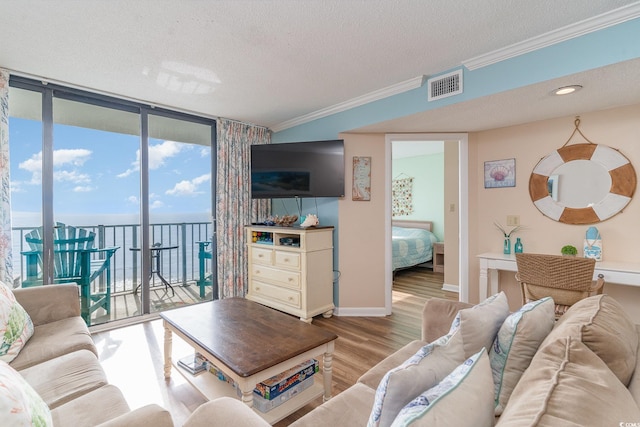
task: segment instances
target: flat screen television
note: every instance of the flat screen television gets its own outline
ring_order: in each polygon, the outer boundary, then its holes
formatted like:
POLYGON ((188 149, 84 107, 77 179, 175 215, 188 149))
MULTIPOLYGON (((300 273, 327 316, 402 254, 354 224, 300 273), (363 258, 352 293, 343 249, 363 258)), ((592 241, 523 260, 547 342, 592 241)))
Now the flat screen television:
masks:
POLYGON ((251 145, 251 197, 255 199, 266 198, 344 197, 345 188, 344 140, 338 140, 318 141, 255 145, 251 145))

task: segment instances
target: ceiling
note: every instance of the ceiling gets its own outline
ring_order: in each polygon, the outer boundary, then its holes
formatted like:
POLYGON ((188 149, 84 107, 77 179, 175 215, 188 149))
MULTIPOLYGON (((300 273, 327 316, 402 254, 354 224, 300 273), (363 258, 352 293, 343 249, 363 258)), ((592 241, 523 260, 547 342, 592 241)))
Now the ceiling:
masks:
MULTIPOLYGON (((19 74, 204 115, 229 118, 271 127, 423 75, 430 76, 459 66, 465 61, 636 2, 625 0, 543 0, 514 2, 510 0, 221 0, 212 1, 126 0, 55 0, 0 0, 0 66, 19 74)), ((603 109, 640 102, 640 59, 549 81, 362 128, 357 131, 396 132, 456 132, 480 130, 603 109), (576 83, 585 86, 582 91, 561 99, 548 96, 553 87, 576 83)))

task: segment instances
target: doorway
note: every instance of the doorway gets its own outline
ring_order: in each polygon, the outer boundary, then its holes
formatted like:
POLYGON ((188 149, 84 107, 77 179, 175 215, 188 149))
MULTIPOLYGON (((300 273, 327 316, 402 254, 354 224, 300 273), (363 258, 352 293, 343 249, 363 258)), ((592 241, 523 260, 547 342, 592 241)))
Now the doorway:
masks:
POLYGON ((460 301, 468 301, 468 232, 468 211, 467 207, 468 193, 468 140, 466 134, 387 134, 386 139, 386 157, 387 161, 386 172, 387 191, 385 197, 386 213, 387 217, 385 227, 387 245, 385 254, 386 264, 385 307, 387 314, 392 312, 392 298, 393 278, 392 223, 393 215, 392 180, 394 179, 393 162, 393 143, 409 144, 416 143, 427 145, 441 142, 443 147, 444 165, 444 184, 442 208, 444 225, 441 229, 442 237, 446 248, 445 257, 443 291, 458 292, 460 301))

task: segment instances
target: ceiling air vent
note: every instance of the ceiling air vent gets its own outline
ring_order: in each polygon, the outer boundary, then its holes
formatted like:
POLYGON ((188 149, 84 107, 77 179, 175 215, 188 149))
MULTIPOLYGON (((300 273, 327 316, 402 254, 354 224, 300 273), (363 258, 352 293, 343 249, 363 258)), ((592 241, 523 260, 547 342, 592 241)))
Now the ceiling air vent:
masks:
POLYGON ((427 80, 428 90, 428 101, 432 101, 462 93, 463 91, 462 69, 443 75, 438 76, 427 80))

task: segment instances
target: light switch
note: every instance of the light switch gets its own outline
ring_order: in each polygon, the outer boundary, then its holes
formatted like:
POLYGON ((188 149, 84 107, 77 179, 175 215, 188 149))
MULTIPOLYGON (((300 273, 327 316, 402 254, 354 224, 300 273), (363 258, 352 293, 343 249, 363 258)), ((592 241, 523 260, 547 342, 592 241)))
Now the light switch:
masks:
POLYGON ((520 224, 519 216, 517 215, 508 215, 507 218, 507 226, 519 226, 520 224))

